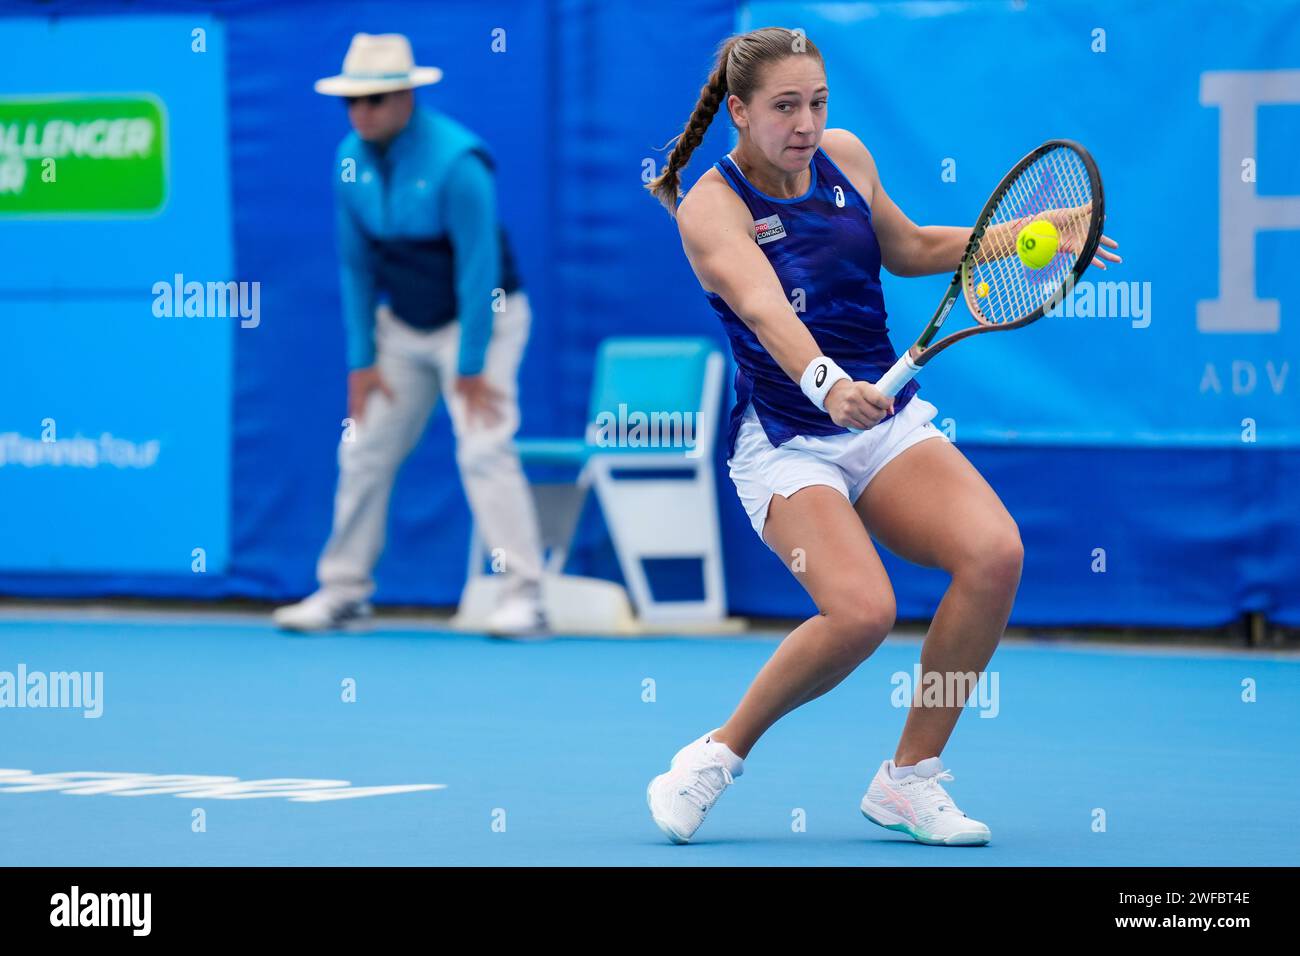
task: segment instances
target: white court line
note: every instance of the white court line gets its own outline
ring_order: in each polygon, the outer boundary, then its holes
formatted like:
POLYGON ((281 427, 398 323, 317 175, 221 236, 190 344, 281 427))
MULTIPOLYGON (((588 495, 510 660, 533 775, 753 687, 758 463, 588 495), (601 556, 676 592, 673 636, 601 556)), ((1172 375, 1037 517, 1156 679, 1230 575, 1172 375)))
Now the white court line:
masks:
MULTIPOLYGON (((1300 651, 1277 648, 1254 649, 1235 647, 1207 647, 1202 645, 1170 643, 1150 644, 1135 642, 1089 641, 1085 639, 1040 638, 1013 635, 1004 637, 999 646, 999 650, 1023 652, 1048 653, 1056 651, 1095 655, 1140 656, 1218 659, 1240 659, 1254 662, 1270 660, 1291 663, 1300 662, 1300 651)), ((891 644, 923 645, 924 635, 909 628, 907 633, 891 632, 887 639, 891 644)), ((756 630, 749 633, 751 637, 760 636, 779 639, 789 632, 756 630)))
MULTIPOLYGON (((108 605, 57 607, 41 605, 0 604, 0 621, 41 621, 79 623, 95 622, 221 626, 261 626, 279 635, 270 622, 270 611, 202 610, 121 608, 108 605)), ((1096 655, 1171 657, 1197 659, 1237 659, 1249 661, 1300 662, 1300 650, 1208 647, 1194 644, 1123 642, 1090 642, 1084 639, 1033 638, 1016 635, 1004 637, 999 649, 1044 653, 1057 651, 1096 655)), ((379 615, 366 627, 331 633, 324 637, 383 635, 386 631, 471 637, 484 636, 476 632, 459 631, 450 626, 451 614, 443 615, 379 615)), ((760 626, 735 634, 687 634, 672 632, 611 636, 608 640, 672 639, 694 641, 780 641, 790 632, 760 626)), ((891 643, 921 646, 924 636, 913 628, 903 633, 891 632, 888 639, 891 643)), ((601 636, 588 634, 558 634, 556 640, 604 640, 601 636)))
MULTIPOLYGON (((152 609, 115 607, 108 605, 65 607, 7 604, 0 607, 0 621, 61 621, 71 623, 102 622, 160 624, 165 623, 239 626, 260 625, 272 630, 270 611, 180 609, 164 608, 152 609)), ((407 615, 383 616, 375 619, 377 631, 393 627, 425 631, 438 630, 450 622, 449 614, 445 616, 411 616, 407 615)), ((340 633, 365 634, 365 629, 340 633)), ((448 626, 445 633, 456 633, 448 626)))

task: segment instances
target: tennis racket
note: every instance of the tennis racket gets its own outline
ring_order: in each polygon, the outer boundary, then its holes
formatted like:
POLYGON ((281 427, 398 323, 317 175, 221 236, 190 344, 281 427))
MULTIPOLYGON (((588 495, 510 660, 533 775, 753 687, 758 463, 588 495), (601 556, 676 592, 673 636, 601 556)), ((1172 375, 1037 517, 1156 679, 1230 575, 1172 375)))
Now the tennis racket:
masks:
POLYGON ((972 232, 961 261, 944 296, 919 338, 874 386, 885 395, 892 398, 935 356, 958 341, 982 333, 1008 330, 1029 325, 1059 304, 1094 257, 1104 224, 1103 186, 1097 166, 1085 148, 1070 140, 1051 140, 1031 151, 1008 172, 985 205, 972 232), (960 294, 977 324, 934 340, 960 294), (1043 261, 1056 232, 1056 251, 1043 261), (1022 252, 1033 266, 1021 259, 1022 252))

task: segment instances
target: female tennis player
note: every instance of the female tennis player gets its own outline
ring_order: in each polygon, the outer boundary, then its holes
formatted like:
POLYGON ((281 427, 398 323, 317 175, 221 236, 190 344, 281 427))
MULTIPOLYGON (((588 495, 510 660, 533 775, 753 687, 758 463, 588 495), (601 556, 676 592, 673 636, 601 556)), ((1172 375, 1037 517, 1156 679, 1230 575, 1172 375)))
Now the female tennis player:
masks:
MULTIPOLYGON (((763 733, 783 715, 833 689, 880 645, 895 623, 895 598, 871 537, 910 562, 947 571, 952 577, 921 650, 923 682, 941 675, 982 673, 1004 632, 1019 582, 1023 553, 1017 526, 994 491, 931 421, 937 411, 910 381, 892 401, 873 386, 898 358, 887 334, 880 266, 901 277, 954 272, 970 235, 970 227, 917 226, 888 198, 871 154, 851 131, 826 128, 828 90, 821 54, 806 37, 780 27, 729 37, 662 174, 647 186, 675 216, 687 258, 729 337, 738 368, 728 439, 730 473, 755 530, 810 594, 819 612, 791 632, 760 672, 727 722, 684 747, 649 785, 647 797, 655 824, 676 844, 689 841, 763 733), (738 133, 738 145, 679 198, 679 174, 724 103, 738 133)), ((878 768, 860 805, 867 819, 931 845, 982 845, 990 840, 990 828, 960 811, 940 782, 953 779, 940 760, 966 698, 922 706, 919 686, 897 748, 878 768)), ((1101 249, 1092 263, 1101 266, 1120 257, 1101 249)))

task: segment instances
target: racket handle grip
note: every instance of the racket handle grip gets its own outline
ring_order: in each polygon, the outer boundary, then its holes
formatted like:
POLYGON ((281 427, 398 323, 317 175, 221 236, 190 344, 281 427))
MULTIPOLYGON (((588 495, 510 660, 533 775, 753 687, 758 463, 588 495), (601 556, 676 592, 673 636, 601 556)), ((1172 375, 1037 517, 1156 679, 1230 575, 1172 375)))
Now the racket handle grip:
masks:
MULTIPOLYGON (((902 391, 902 387, 912 380, 920 370, 920 365, 914 365, 911 361, 911 352, 904 352, 890 370, 880 377, 880 381, 876 382, 876 387, 886 398, 892 398, 902 391)), ((855 434, 862 434, 862 428, 854 428, 852 424, 844 426, 855 434)))
MULTIPOLYGON (((915 376, 920 368, 911 361, 910 352, 905 352, 875 385, 878 390, 887 397, 894 398, 905 384, 915 376)), ((860 434, 862 430, 850 426, 846 426, 849 432, 860 434)))
POLYGON ((874 386, 887 397, 894 397, 919 371, 920 367, 913 363, 909 352, 905 352, 890 369, 874 386))

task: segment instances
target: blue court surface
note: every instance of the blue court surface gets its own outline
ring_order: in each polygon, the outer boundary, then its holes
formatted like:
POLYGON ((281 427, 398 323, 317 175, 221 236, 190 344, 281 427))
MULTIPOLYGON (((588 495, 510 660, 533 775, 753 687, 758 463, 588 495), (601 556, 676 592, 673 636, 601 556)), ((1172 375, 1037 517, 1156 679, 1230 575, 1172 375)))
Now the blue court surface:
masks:
MULTIPOLYGON (((85 708, 1 708, 0 850, 7 865, 950 865, 1284 865, 1300 861, 1300 833, 1290 824, 1300 777, 1294 730, 1300 725, 1300 659, 1286 654, 1135 649, 1005 641, 993 660, 997 691, 964 715, 943 758, 956 777, 947 787, 963 810, 991 825, 994 842, 985 848, 931 848, 862 819, 857 804, 873 770, 892 753, 907 712, 891 705, 895 672, 911 673, 920 641, 896 636, 837 690, 786 717, 760 743, 691 846, 668 845, 648 817, 644 789, 681 745, 722 722, 775 645, 776 637, 603 640, 564 638, 523 645, 387 622, 363 636, 285 637, 254 617, 94 616, 41 612, 0 619, 0 672, 19 673, 102 672, 101 717, 85 718, 85 708), (354 788, 439 784, 433 789, 313 801, 239 791, 238 781, 347 781, 354 788), (165 777, 91 777, 89 772, 225 776, 227 789, 165 777), (172 792, 131 796, 66 790, 103 789, 171 788, 172 792)), ((313 784, 286 782, 277 787, 302 795, 313 784)))

